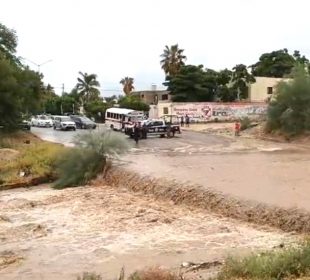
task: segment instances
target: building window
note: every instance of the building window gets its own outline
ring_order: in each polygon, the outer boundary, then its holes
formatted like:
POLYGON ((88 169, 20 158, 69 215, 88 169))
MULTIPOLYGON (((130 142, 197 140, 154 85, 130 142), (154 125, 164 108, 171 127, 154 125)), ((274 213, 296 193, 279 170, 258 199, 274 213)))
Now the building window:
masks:
POLYGON ((162 100, 168 100, 168 94, 163 94, 162 96, 162 100))
POLYGON ((169 111, 168 107, 163 107, 163 114, 168 114, 169 112, 169 111))
POLYGON ((144 98, 144 94, 142 94, 141 96, 142 100, 144 98))
POLYGON ((273 94, 273 87, 267 87, 267 94, 269 95, 273 94))

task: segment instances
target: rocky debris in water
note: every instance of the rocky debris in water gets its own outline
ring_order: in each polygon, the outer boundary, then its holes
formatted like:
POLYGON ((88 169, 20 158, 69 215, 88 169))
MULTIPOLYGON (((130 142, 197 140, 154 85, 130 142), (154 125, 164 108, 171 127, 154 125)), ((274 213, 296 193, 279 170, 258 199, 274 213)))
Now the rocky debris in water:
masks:
POLYGON ((10 218, 4 215, 0 215, 0 222, 11 222, 10 218))
POLYGON ((28 238, 39 238, 43 237, 47 235, 48 231, 44 225, 37 224, 33 223, 27 223, 29 224, 25 224, 18 226, 9 228, 4 231, 0 232, 0 238, 1 240, 5 240, 9 239, 10 241, 28 238))
POLYGON ((23 259, 22 257, 17 255, 14 252, 10 251, 2 251, 4 252, 0 252, 0 269, 12 264, 16 263, 22 260, 23 259))
POLYGON ((42 203, 37 201, 32 201, 22 198, 15 198, 8 201, 7 202, 5 206, 4 204, 4 208, 11 208, 13 206, 15 208, 23 209, 24 208, 33 208, 42 203))

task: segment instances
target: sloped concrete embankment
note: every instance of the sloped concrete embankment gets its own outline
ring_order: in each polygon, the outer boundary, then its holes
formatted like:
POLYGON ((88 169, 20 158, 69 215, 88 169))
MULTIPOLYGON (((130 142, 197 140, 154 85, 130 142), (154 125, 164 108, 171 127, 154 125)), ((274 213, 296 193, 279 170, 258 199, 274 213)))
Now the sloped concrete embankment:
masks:
POLYGON ((105 175, 105 183, 114 187, 125 187, 135 192, 139 192, 152 195, 156 198, 172 201, 176 204, 182 204, 202 208, 224 216, 236 219, 240 221, 275 227, 287 232, 306 233, 310 233, 310 213, 299 209, 286 209, 238 199, 197 185, 188 185, 180 183, 174 180, 161 179, 157 179, 146 176, 141 176, 123 168, 114 168, 105 175))

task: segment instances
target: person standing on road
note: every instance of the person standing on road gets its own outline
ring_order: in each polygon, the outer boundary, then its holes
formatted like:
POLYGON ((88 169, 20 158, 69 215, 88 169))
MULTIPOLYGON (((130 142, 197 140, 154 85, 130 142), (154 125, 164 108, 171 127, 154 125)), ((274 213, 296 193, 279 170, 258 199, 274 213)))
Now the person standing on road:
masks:
POLYGON ((185 126, 184 125, 184 116, 182 114, 181 119, 181 127, 185 126))
POLYGON ((134 139, 136 143, 137 144, 138 144, 140 136, 140 124, 138 123, 136 123, 134 127, 134 139))
POLYGON ((235 136, 240 136, 241 124, 238 120, 235 122, 235 136))
POLYGON ((186 127, 189 127, 190 120, 188 115, 186 113, 185 120, 186 127))
POLYGON ((142 127, 142 139, 147 139, 147 127, 145 122, 142 127))

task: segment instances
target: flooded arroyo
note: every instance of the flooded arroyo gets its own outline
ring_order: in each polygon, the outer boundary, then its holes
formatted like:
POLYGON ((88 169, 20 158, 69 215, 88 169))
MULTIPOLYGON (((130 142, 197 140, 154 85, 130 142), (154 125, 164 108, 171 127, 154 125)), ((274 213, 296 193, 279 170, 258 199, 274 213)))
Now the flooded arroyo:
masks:
POLYGON ((149 195, 139 196, 121 188, 113 188, 99 184, 95 186, 80 187, 62 190, 54 190, 47 185, 23 189, 18 189, 0 192, 0 279, 74 279, 84 271, 95 271, 102 274, 107 279, 115 279, 123 265, 128 273, 149 266, 158 265, 170 268, 178 268, 184 262, 201 262, 221 260, 229 254, 241 254, 259 249, 269 249, 295 240, 295 236, 269 228, 255 226, 214 215, 203 210, 183 205, 174 205, 173 201, 155 200, 149 195))
MULTIPOLYGON (((138 144, 123 160, 122 172, 111 171, 104 181, 98 179, 89 186, 56 190, 49 185, 0 191, 0 279, 21 279, 74 280, 85 271, 100 273, 105 280, 116 279, 123 266, 127 275, 133 271, 156 265, 178 271, 183 263, 222 262, 228 255, 243 254, 285 246, 301 237, 291 232, 308 233, 310 228, 308 179, 310 155, 308 147, 298 147, 249 139, 233 139, 211 135, 187 132, 173 139, 148 139, 138 144), (295 206, 299 211, 284 210, 295 206), (259 204, 252 208, 252 201, 259 204), (164 182, 173 182, 171 186, 164 182)), ((72 145, 72 134, 63 134, 59 131, 34 129, 33 132, 43 139, 50 137, 53 141, 72 145)), ((195 277, 205 279, 218 268, 199 271, 195 277)))

